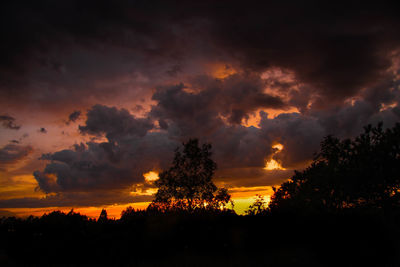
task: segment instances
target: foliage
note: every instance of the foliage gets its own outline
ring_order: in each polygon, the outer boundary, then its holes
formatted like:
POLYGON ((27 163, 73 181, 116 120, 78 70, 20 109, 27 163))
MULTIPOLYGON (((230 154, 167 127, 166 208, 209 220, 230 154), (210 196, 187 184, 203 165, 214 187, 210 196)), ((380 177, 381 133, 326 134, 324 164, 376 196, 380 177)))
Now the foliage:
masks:
POLYGON ((174 213, 160 214, 128 208, 120 220, 108 220, 106 224, 75 213, 52 212, 41 217, 15 218, 0 218, 0 266, 113 266, 117 265, 126 266, 341 266, 400 266, 400 260, 398 256, 400 232, 399 233, 400 212, 386 216, 381 210, 367 211, 362 213, 347 209, 338 214, 316 214, 305 216, 297 214, 268 214, 268 216, 239 216, 232 214, 200 212, 194 215, 183 212, 178 214, 174 213))
POLYGON ((250 205, 248 210, 245 211, 246 215, 262 215, 266 213, 267 211, 267 203, 262 195, 256 194, 256 199, 253 204, 250 205))
POLYGON ((149 207, 149 209, 162 211, 181 210, 192 212, 199 209, 207 209, 211 210, 222 209, 226 209, 228 203, 234 204, 227 190, 223 188, 218 190, 212 180, 212 178, 217 167, 215 162, 211 158, 212 153, 210 144, 204 144, 200 147, 197 139, 190 139, 187 143, 183 143, 184 147, 182 153, 178 147, 175 151, 175 155, 172 166, 167 170, 159 174, 159 179, 154 182, 158 189, 154 200, 149 207))
POLYGON ((99 222, 103 223, 108 221, 108 218, 107 211, 104 209, 103 208, 98 219, 99 222))
POLYGON ((296 171, 293 177, 288 181, 282 184, 279 189, 274 189, 275 192, 271 200, 270 206, 271 210, 301 209, 306 210, 337 210, 354 207, 368 207, 388 209, 400 207, 400 123, 396 124, 392 129, 383 130, 382 123, 375 127, 369 125, 364 128, 364 133, 353 139, 341 140, 332 136, 328 136, 321 142, 321 150, 316 156, 311 166, 301 172, 296 171))
POLYGON ((218 209, 225 210, 228 208, 228 204, 232 205, 231 206, 232 211, 234 207, 234 203, 232 199, 231 200, 231 196, 226 188, 221 188, 219 189, 218 189, 216 194, 212 202, 210 203, 212 204, 214 209, 218 209))
POLYGON ((121 212, 121 214, 120 221, 125 222, 131 222, 147 215, 148 215, 148 212, 145 210, 141 210, 137 209, 136 211, 133 207, 130 206, 121 212))
POLYGON ((121 213, 121 220, 125 221, 129 219, 129 218, 134 216, 136 212, 134 208, 130 206, 128 207, 124 210, 121 213))

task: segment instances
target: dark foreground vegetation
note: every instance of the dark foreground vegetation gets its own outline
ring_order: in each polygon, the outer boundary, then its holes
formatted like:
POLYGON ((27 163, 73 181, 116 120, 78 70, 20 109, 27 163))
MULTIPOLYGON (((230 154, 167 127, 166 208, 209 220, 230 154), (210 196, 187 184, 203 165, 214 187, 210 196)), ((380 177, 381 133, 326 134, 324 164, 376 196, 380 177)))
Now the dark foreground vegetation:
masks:
POLYGON ((75 213, 65 214, 54 212, 39 218, 29 218, 25 220, 10 218, 1 220, 1 265, 62 265, 67 266, 90 265, 163 266, 400 266, 400 213, 386 214, 379 210, 352 210, 333 214, 268 214, 260 216, 238 216, 230 214, 153 214, 146 212, 135 212, 120 220, 110 220, 97 222, 75 213))
POLYGON ((291 179, 276 190, 270 205, 266 208, 260 197, 251 207, 246 216, 238 216, 227 206, 231 198, 225 188, 217 189, 211 179, 216 166, 210 159, 210 145, 198 146, 197 140, 191 140, 185 144, 183 152, 177 151, 172 167, 159 175, 160 179, 156 184, 159 190, 153 202, 146 211, 139 211, 129 208, 123 212, 120 220, 109 220, 104 210, 97 221, 71 211, 67 214, 55 212, 39 217, 30 217, 26 219, 4 218, 0 220, 0 265, 51 265, 74 266, 80 265, 131 266, 400 266, 400 123, 391 129, 383 130, 381 125, 366 128, 364 133, 352 140, 340 140, 329 136, 321 142, 321 150, 310 167, 302 172, 296 172, 291 179))

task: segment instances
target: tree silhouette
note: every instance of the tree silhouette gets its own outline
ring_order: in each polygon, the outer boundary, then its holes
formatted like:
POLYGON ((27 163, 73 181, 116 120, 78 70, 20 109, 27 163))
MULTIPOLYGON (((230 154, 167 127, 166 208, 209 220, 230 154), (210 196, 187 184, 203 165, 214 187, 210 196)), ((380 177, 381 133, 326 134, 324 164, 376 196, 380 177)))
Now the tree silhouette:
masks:
POLYGON ((354 207, 371 207, 389 209, 400 207, 400 124, 398 123, 391 129, 382 130, 382 122, 375 127, 369 125, 364 128, 364 133, 353 139, 341 140, 332 136, 327 136, 321 143, 321 150, 316 156, 311 166, 301 172, 296 171, 294 176, 287 182, 283 183, 279 189, 274 189, 275 192, 271 200, 270 206, 271 210, 283 209, 290 209, 335 210, 354 207))
POLYGON ((262 195, 256 194, 256 200, 250 205, 248 210, 247 210, 244 212, 248 215, 261 215, 267 212, 267 203, 262 195))
POLYGON ((234 202, 232 201, 231 196, 226 188, 222 188, 218 189, 216 194, 212 202, 213 208, 216 209, 226 210, 227 209, 227 205, 230 204, 231 206, 231 210, 233 210, 234 206, 234 202))
POLYGON ((182 153, 178 147, 175 151, 175 155, 172 166, 167 170, 159 174, 159 179, 154 182, 158 189, 155 198, 149 208, 154 208, 162 210, 168 210, 175 209, 191 211, 198 209, 225 209, 227 204, 230 202, 232 203, 231 198, 226 189, 221 189, 217 191, 217 188, 213 182, 212 178, 217 167, 215 162, 211 158, 211 144, 203 144, 200 148, 198 139, 190 139, 187 143, 183 143, 183 149, 182 153))
POLYGON ((107 213, 105 209, 102 209, 102 210, 98 219, 98 222, 103 223, 103 222, 107 222, 108 220, 108 218, 107 213))

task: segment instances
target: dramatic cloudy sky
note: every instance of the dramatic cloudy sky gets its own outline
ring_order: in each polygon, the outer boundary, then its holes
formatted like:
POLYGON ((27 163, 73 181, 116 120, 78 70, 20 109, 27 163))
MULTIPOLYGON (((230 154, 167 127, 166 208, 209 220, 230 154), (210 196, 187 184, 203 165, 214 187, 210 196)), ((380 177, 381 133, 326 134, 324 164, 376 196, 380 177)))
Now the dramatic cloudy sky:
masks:
POLYGON ((307 167, 323 136, 331 134, 341 137, 351 137, 361 132, 364 125, 383 121, 387 128, 400 120, 399 93, 400 49, 400 20, 398 7, 382 0, 370 5, 361 1, 330 1, 322 5, 320 1, 88 1, 6 1, 0 2, 0 208, 4 214, 14 213, 41 212, 51 208, 124 207, 130 204, 139 205, 151 201, 155 189, 152 184, 155 174, 168 167, 172 160, 174 149, 193 136, 213 145, 214 159, 218 165, 215 181, 217 185, 227 187, 239 204, 258 193, 269 195, 272 186, 281 184, 297 169, 307 167))

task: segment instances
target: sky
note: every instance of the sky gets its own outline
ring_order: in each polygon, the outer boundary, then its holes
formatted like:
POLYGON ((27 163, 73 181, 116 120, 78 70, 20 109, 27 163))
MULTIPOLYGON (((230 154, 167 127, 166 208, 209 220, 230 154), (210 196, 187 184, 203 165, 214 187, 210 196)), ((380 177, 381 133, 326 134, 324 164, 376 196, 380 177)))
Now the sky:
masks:
POLYGON ((272 186, 278 186, 292 175, 294 170, 304 169, 312 160, 324 136, 333 135, 343 138, 353 137, 362 132, 363 126, 383 122, 384 127, 390 127, 400 120, 399 93, 400 63, 400 20, 398 6, 391 2, 376 1, 372 4, 361 1, 271 1, 106 1, 102 0, 16 1, 1 1, 0 17, 0 214, 23 216, 30 214, 38 215, 56 209, 66 210, 73 209, 96 217, 104 207, 116 218, 127 205, 144 209, 156 191, 153 183, 157 174, 171 165, 175 149, 192 137, 212 145, 213 157, 218 167, 214 180, 217 186, 228 188, 240 213, 253 201, 257 193, 268 198, 272 193, 272 186))

